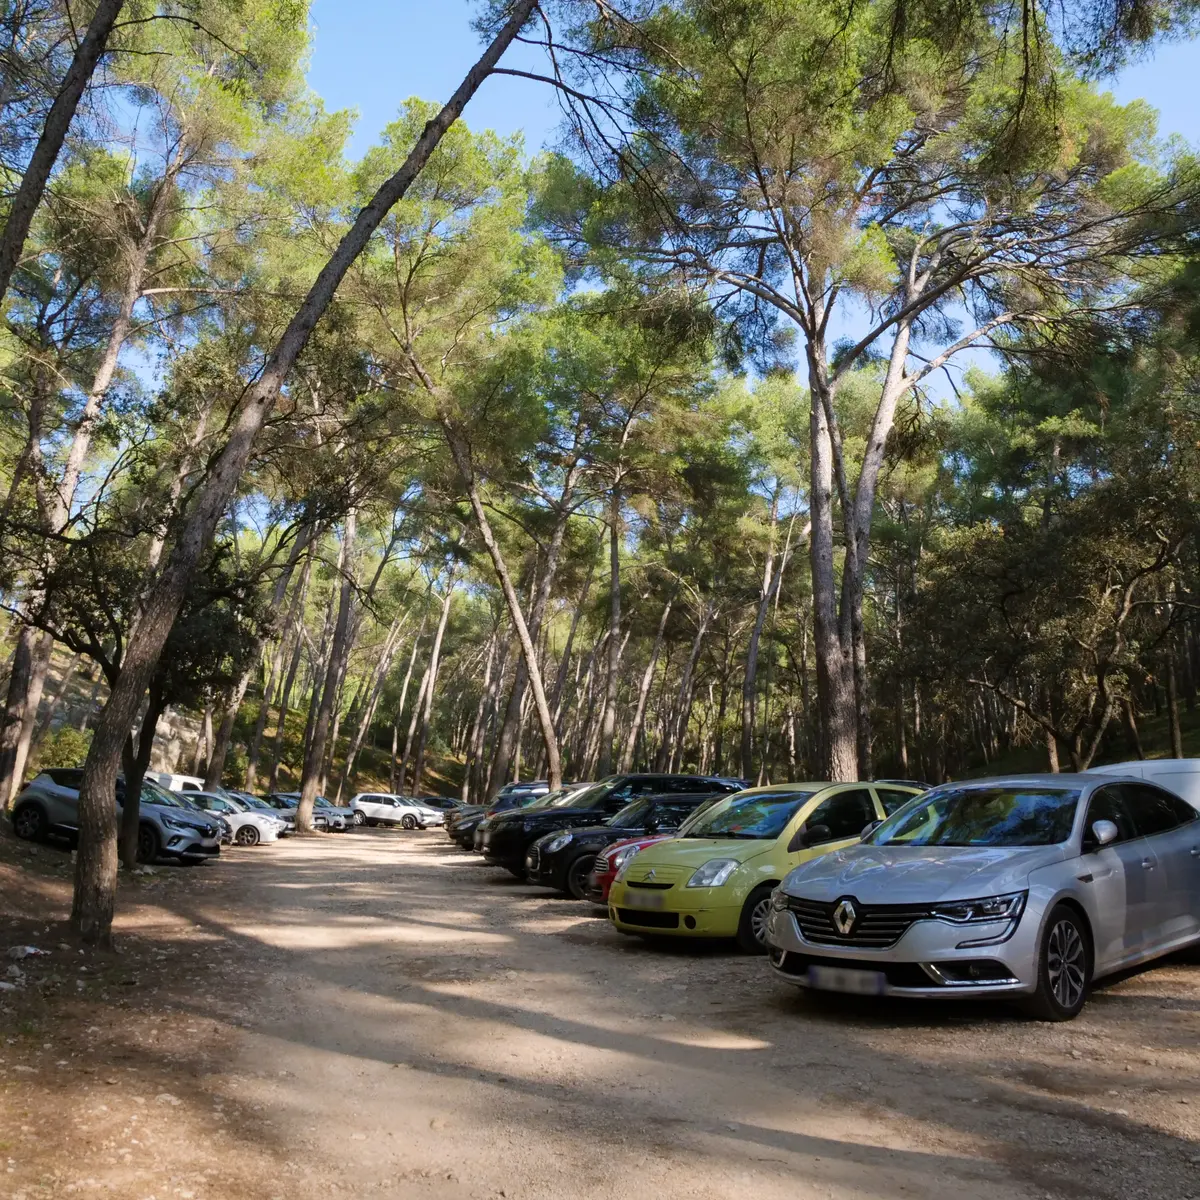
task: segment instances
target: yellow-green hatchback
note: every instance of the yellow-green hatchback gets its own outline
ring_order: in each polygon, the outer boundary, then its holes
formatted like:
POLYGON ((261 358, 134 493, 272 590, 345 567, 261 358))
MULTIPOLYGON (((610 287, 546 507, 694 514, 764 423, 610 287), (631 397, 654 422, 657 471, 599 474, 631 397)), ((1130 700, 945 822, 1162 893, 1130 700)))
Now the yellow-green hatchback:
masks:
POLYGON ((806 782, 755 788, 740 792, 718 802, 685 824, 676 837, 650 846, 630 858, 611 886, 608 902, 610 919, 618 930, 628 935, 736 938, 745 951, 760 953, 767 949, 764 939, 772 891, 791 869, 818 856, 856 843, 867 826, 885 818, 922 791, 902 784, 806 782))

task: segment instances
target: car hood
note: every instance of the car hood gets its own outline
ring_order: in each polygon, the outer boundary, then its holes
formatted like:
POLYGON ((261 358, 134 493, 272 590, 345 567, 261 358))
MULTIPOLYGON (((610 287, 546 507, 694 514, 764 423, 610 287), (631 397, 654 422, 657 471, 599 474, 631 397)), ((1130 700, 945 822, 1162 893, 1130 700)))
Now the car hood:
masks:
POLYGON ((1031 872, 1066 859, 1063 845, 1040 847, 955 847, 857 846, 823 856, 793 869, 781 884, 786 893, 814 900, 832 901, 849 894, 866 903, 914 903, 976 898, 1019 890, 1025 886, 1031 872))
POLYGON ((642 850, 634 861, 648 869, 657 865, 697 868, 713 859, 733 859, 743 864, 770 852, 776 845, 777 839, 736 839, 668 837, 642 850))
POLYGON ((210 827, 215 830, 221 827, 216 815, 209 815, 163 805, 143 804, 139 806, 141 812, 149 812, 162 818, 169 818, 179 824, 188 826, 203 832, 210 827))

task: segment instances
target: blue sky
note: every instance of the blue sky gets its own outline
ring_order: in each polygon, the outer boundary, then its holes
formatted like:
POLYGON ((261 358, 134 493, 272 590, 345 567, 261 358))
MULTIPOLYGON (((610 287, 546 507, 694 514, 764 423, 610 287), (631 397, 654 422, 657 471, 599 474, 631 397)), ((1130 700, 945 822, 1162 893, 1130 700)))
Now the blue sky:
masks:
MULTIPOLYGON (((360 115, 350 152, 357 156, 370 146, 384 126, 393 119, 401 101, 413 95, 430 100, 445 100, 480 53, 479 42, 469 23, 478 6, 465 0, 315 0, 312 11, 316 28, 309 81, 330 108, 355 108, 360 115)), ((1161 45, 1152 57, 1125 70, 1110 86, 1122 102, 1142 96, 1160 110, 1160 132, 1179 134, 1200 146, 1200 106, 1197 102, 1197 75, 1200 71, 1200 42, 1161 45)), ((524 130, 530 152, 552 139, 560 115, 550 88, 529 81, 494 76, 485 83, 466 111, 466 121, 476 128, 488 127, 505 134, 524 130)), ((540 65, 533 52, 516 46, 506 60, 512 66, 540 65)))

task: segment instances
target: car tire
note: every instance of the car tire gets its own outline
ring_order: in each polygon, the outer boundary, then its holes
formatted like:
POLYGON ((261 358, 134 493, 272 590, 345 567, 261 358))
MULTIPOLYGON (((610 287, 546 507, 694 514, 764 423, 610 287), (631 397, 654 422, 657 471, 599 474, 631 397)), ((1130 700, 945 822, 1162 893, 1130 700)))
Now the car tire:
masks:
POLYGON ((12 823, 15 836, 23 840, 40 841, 45 838, 48 830, 48 822, 45 812, 39 803, 26 803, 17 808, 12 815, 12 823))
POLYGON ((768 948, 765 939, 766 924, 770 914, 770 905, 773 886, 768 884, 759 886, 752 891, 744 904, 739 923, 736 938, 739 945, 744 952, 752 954, 765 954, 768 948))
POLYGON ((522 867, 507 867, 506 869, 512 876, 520 881, 525 882, 527 879, 527 871, 522 867))
POLYGON ((417 824, 416 819, 411 815, 404 815, 401 820, 401 825, 403 829, 410 830, 415 829, 417 824))
POLYGON ((1090 984, 1093 960, 1092 939, 1086 922, 1074 908, 1060 903, 1052 909, 1046 920, 1038 952, 1037 971, 1037 990, 1024 1003, 1027 1014, 1040 1021, 1059 1022, 1070 1020, 1077 1016, 1085 1005, 1090 984))
POLYGON ((234 838, 235 842, 240 846, 251 847, 256 845, 261 841, 259 830, 253 825, 246 824, 239 827, 235 833, 234 838))
POLYGON ((568 864, 566 872, 566 891, 576 900, 584 900, 588 878, 594 865, 596 857, 595 853, 587 853, 578 856, 568 864))
POLYGON ((353 816, 354 824, 357 826, 362 826, 368 823, 365 816, 360 810, 354 810, 353 816))
POLYGON ((161 841, 159 835, 153 826, 146 823, 139 824, 137 847, 137 857, 139 862, 146 863, 152 863, 158 858, 161 852, 161 841))

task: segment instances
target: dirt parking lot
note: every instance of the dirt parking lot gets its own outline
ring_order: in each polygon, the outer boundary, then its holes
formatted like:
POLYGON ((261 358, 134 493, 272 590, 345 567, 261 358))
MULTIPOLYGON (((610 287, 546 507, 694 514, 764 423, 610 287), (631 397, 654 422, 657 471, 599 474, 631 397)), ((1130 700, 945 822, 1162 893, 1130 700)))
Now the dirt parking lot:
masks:
POLYGON ((117 960, 80 953, 61 937, 70 891, 65 853, 0 844, 0 950, 30 942, 52 953, 0 966, 0 977, 18 985, 0 995, 0 1195, 18 1200, 91 1194, 136 1199, 356 1196, 459 1198, 666 1197, 845 1198, 1200 1197, 1200 956, 1174 961, 1099 990, 1080 1020, 1058 1027, 1033 1024, 1004 1009, 814 999, 773 980, 764 962, 718 946, 653 947, 620 936, 588 907, 524 886, 455 849, 437 832, 361 831, 230 853, 198 871, 163 870, 124 885, 117 960))

